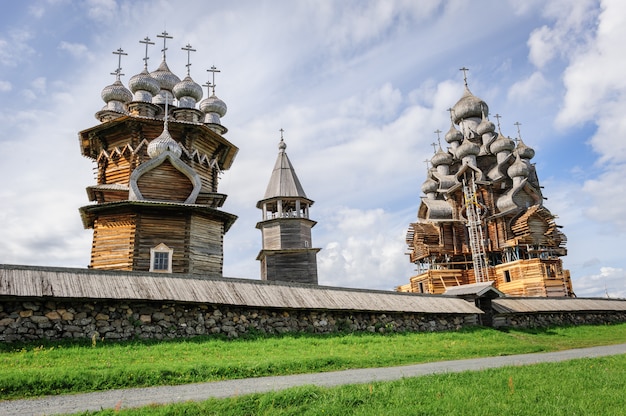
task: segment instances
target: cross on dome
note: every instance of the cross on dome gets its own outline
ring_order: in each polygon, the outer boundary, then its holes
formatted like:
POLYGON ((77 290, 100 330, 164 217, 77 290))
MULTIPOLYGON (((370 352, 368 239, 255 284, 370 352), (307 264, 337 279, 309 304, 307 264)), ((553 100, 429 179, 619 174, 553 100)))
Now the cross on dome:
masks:
POLYGON ((519 140, 522 140, 520 127, 522 123, 516 122, 513 124, 517 127, 518 135, 519 140))
POLYGON ((165 30, 160 34, 156 35, 157 37, 162 38, 163 38, 163 47, 162 51, 163 59, 164 61, 166 58, 166 51, 167 49, 166 44, 166 40, 169 39, 173 39, 172 35, 171 37, 165 30))
POLYGON ((118 66, 114 73, 113 71, 110 75, 116 75, 116 79, 119 80, 120 76, 124 75, 121 71, 121 56, 124 55, 129 55, 122 50, 121 46, 118 50, 111 52, 114 54, 118 55, 118 66))
POLYGON ((187 76, 190 76, 190 65, 191 67, 190 58, 190 53, 196 51, 196 49, 193 49, 191 45, 189 43, 184 47, 180 49, 187 51, 187 65, 186 63, 187 71, 187 76))
POLYGON ((211 72, 212 74, 212 82, 208 83, 212 89, 213 96, 215 93, 215 86, 216 88, 215 79, 215 73, 218 72, 218 73, 222 71, 218 70, 214 65, 209 69, 207 69, 207 72, 211 72))
POLYGON ((465 67, 463 67, 458 70, 464 71, 463 72, 464 83, 465 87, 468 87, 467 78, 467 71, 469 71, 469 69, 465 67))
POLYGON ((434 132, 437 134, 437 140, 440 148, 441 148, 440 133, 442 133, 442 131, 438 129, 434 132))
POLYGON ((147 36, 144 39, 139 41, 139 43, 145 44, 145 55, 143 59, 144 61, 144 68, 148 69, 147 68, 147 63, 149 58, 148 55, 148 46, 150 45, 154 45, 155 43, 150 41, 152 40, 147 36))
POLYGON ((495 114, 494 116, 497 120, 498 131, 500 135, 502 135, 500 121, 500 119, 502 116, 498 114, 495 114))

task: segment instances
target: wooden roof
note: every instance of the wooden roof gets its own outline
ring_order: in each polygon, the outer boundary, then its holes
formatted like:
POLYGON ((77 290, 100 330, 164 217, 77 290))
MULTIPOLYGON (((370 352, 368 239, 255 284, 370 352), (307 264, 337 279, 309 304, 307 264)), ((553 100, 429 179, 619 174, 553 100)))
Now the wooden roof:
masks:
POLYGON ((298 198, 308 200, 306 195, 293 167, 283 147, 281 147, 274 167, 263 199, 265 200, 273 198, 288 197, 298 198))
POLYGON ((167 301, 275 308, 362 311, 398 313, 479 314, 483 312, 469 302, 453 297, 413 294, 385 291, 340 288, 233 278, 200 279, 185 275, 163 275, 148 273, 28 266, 0 265, 0 297, 49 297, 62 298, 167 301))
POLYGON ((595 312, 618 311, 626 312, 626 299, 583 298, 500 298, 492 300, 492 306, 498 313, 523 313, 546 312, 595 312))
POLYGON ((502 297, 506 295, 500 291, 493 286, 494 282, 489 280, 488 282, 482 282, 470 284, 448 287, 444 293, 446 295, 455 296, 459 296, 474 295, 478 297, 482 296, 488 292, 493 292, 498 297, 502 297))

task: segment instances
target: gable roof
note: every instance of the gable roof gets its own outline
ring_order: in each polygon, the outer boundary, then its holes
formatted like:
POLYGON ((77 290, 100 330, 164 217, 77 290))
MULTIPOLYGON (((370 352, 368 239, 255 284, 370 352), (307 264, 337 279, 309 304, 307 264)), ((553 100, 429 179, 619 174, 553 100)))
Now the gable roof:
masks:
POLYGON ((166 301, 256 307, 319 310, 365 311, 395 313, 424 313, 472 315, 483 313, 480 309, 462 299, 438 295, 423 295, 386 291, 341 288, 245 279, 224 278, 202 279, 188 275, 164 275, 151 273, 116 271, 104 271, 89 269, 55 268, 32 266, 0 265, 0 298, 51 298, 117 300, 166 301))

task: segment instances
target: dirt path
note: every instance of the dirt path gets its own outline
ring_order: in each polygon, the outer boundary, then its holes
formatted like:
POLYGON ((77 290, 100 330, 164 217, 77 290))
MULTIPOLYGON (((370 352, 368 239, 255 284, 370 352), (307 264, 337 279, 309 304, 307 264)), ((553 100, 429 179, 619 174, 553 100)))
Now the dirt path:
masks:
POLYGON ((304 385, 332 386, 394 380, 406 377, 411 377, 450 372, 457 372, 509 366, 562 361, 579 358, 591 358, 611 355, 626 354, 626 344, 614 345, 552 352, 459 360, 394 367, 347 370, 334 372, 245 379, 183 385, 115 390, 83 394, 55 396, 24 400, 4 401, 0 402, 0 415, 7 416, 50 415, 62 413, 72 413, 91 410, 138 407, 157 403, 162 404, 189 401, 199 401, 211 398, 222 398, 240 395, 273 391, 304 385))

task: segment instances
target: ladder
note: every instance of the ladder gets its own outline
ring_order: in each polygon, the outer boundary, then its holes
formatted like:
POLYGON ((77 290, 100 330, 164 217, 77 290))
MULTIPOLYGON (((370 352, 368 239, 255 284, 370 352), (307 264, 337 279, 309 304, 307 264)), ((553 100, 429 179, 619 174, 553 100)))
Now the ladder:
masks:
POLYGON ((485 252, 483 232, 480 218, 481 208, 476 197, 476 187, 473 172, 469 185, 463 178, 463 191, 465 200, 467 221, 466 225, 468 229, 470 246, 472 254, 473 266, 476 283, 485 282, 489 281, 487 261, 485 252))

